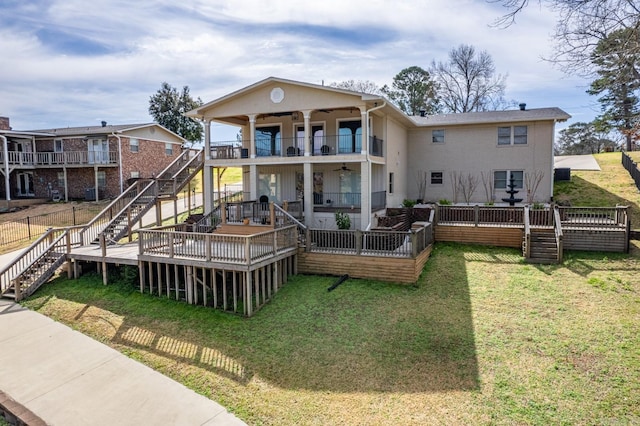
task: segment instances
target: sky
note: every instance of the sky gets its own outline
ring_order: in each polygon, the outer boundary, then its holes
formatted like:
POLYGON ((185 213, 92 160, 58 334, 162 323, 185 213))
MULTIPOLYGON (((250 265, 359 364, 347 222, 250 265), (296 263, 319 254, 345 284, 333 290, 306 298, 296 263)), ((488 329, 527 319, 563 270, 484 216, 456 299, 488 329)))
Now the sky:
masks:
MULTIPOLYGON (((103 120, 111 124, 145 123, 153 121, 148 112, 149 99, 165 81, 180 90, 185 84, 194 98, 198 97, 205 103, 271 76, 317 84, 355 80, 372 81, 379 85, 390 84, 399 70, 416 65, 427 69, 433 61, 446 61, 449 51, 463 43, 488 52, 493 58, 497 73, 507 75, 505 99, 526 103, 528 108, 559 107, 572 115, 572 119, 557 127, 562 128, 574 122, 591 120, 600 112, 596 99, 585 93, 589 82, 580 78, 566 75, 545 60, 552 52, 556 15, 533 2, 508 29, 491 25, 505 12, 500 5, 482 0, 361 0, 286 1, 278 0, 138 0, 1 0, 0 12, 0 116, 9 116, 14 130, 30 130, 74 126, 97 125, 103 120)), ((212 140, 234 140, 237 130, 214 124, 212 128, 212 140)))

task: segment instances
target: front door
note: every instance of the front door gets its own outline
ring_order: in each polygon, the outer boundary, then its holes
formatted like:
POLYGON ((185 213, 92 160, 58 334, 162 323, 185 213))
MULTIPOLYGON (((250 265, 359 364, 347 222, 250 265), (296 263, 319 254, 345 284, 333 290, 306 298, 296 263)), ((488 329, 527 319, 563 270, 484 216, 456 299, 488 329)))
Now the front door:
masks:
POLYGON ((33 172, 17 172, 17 196, 34 196, 33 187, 33 172))

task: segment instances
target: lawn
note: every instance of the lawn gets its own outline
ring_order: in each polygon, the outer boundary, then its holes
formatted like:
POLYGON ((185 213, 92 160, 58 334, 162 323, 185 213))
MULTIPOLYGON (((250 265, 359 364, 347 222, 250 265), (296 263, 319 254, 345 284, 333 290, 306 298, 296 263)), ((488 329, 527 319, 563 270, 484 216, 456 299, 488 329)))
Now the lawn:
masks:
POLYGON ((74 281, 59 278, 44 286, 26 305, 110 345, 220 403, 249 424, 629 424, 640 422, 640 260, 637 255, 569 253, 563 265, 541 266, 524 264, 517 250, 438 243, 416 287, 350 279, 331 292, 327 292, 335 277, 295 276, 266 307, 249 319, 138 293, 134 287, 124 282, 104 287, 97 275, 74 281))
MULTIPOLYGON (((621 153, 603 153, 594 155, 602 171, 571 171, 571 181, 563 182, 556 182, 554 186, 554 200, 560 203, 568 203, 573 206, 584 206, 607 207, 618 205, 628 205, 633 228, 640 228, 640 194, 629 174, 621 164, 621 153)), ((640 152, 634 152, 632 156, 636 161, 640 161, 640 152)))

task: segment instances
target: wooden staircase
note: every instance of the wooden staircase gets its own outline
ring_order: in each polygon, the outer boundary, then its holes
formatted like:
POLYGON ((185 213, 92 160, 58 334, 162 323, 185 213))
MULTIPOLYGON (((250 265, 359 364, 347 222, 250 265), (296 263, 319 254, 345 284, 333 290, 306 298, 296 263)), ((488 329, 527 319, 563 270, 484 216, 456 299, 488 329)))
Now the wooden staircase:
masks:
MULTIPOLYGON (((532 228, 529 243, 529 254, 527 261, 531 263, 541 263, 545 264, 558 263, 558 247, 556 239, 555 230, 552 228, 532 228)), ((526 240, 523 244, 527 244, 526 240)))
POLYGON ((524 233, 522 246, 523 254, 527 262, 545 264, 561 263, 563 258, 563 233, 558 208, 554 208, 553 214, 549 220, 541 225, 531 226, 529 206, 525 206, 524 211, 524 233))
POLYGON ((161 198, 176 197, 181 189, 201 170, 204 164, 204 154, 202 150, 193 155, 190 151, 186 151, 169 165, 156 180, 146 182, 142 181, 131 186, 83 228, 75 227, 50 229, 23 252, 0 272, 0 297, 12 298, 18 301, 30 295, 51 278, 55 272, 66 260, 66 255, 73 246, 79 246, 99 242, 100 236, 104 235, 106 244, 114 244, 130 232, 133 225, 161 198))

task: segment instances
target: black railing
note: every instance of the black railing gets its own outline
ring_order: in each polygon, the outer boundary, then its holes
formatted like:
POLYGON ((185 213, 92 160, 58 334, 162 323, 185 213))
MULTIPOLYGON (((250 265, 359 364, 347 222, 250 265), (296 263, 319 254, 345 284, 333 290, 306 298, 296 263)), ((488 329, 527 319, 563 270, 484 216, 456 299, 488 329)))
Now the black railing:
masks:
POLYGON ((634 181, 637 187, 640 191, 640 170, 638 167, 637 163, 632 160, 625 152, 622 152, 622 163, 623 167, 627 170, 634 181))

